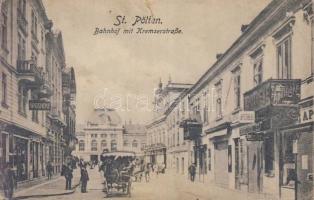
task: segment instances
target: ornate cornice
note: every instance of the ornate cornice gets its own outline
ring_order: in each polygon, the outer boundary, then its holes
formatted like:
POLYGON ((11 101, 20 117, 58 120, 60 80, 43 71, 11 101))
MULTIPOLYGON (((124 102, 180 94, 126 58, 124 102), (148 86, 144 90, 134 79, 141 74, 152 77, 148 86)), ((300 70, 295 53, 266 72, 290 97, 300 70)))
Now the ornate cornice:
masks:
POLYGON ((313 12, 313 3, 311 2, 307 4, 303 7, 303 14, 304 20, 308 23, 313 20, 313 15, 314 17, 313 12))

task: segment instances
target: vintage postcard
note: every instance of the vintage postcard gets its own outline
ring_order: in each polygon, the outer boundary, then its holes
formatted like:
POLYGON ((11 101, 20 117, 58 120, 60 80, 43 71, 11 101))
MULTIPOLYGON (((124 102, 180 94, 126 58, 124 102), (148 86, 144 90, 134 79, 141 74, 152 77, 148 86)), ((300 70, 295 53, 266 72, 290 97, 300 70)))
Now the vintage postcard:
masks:
POLYGON ((314 29, 313 0, 0 0, 0 200, 40 199, 51 200, 87 200, 116 199, 155 200, 313 200, 314 136, 314 29))

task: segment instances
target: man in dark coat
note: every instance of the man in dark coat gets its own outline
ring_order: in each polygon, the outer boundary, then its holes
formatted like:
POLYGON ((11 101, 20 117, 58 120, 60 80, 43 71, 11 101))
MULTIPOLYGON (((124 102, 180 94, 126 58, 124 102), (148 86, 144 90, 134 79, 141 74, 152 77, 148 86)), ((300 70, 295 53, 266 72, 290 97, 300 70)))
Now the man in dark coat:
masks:
POLYGON ((192 163, 189 167, 189 172, 191 181, 194 182, 195 178, 196 171, 196 167, 194 163, 192 163))
POLYGON ((64 174, 66 181, 66 190, 70 190, 72 189, 71 185, 73 176, 73 171, 71 167, 72 166, 67 165, 69 166, 66 166, 65 174, 64 174))
POLYGON ((11 168, 9 163, 5 163, 7 164, 4 164, 3 176, 2 178, 3 188, 5 195, 5 197, 9 200, 11 200, 13 196, 14 190, 14 188, 18 188, 17 187, 16 177, 14 172, 11 168))
POLYGON ((52 177, 53 167, 51 163, 51 161, 48 161, 46 168, 47 172, 48 180, 51 180, 52 177))
POLYGON ((81 191, 82 193, 86 193, 87 183, 89 179, 88 173, 86 169, 87 164, 84 164, 81 168, 81 179, 80 177, 81 185, 81 191))

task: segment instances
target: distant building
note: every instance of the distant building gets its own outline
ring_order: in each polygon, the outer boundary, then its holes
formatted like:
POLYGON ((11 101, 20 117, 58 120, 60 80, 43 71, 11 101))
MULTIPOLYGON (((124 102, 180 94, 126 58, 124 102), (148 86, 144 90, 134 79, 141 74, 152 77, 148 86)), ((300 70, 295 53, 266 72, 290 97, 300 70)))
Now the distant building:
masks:
POLYGON ((74 155, 87 161, 90 160, 99 160, 99 158, 104 149, 106 149, 109 151, 123 151, 121 150, 133 151, 139 155, 140 155, 141 147, 145 144, 146 136, 146 132, 144 127, 140 125, 134 124, 128 124, 124 126, 121 122, 120 117, 115 110, 111 109, 95 109, 89 117, 86 124, 77 126, 77 131, 76 135, 78 142, 75 149, 74 155))
POLYGON ((138 124, 133 124, 130 122, 129 124, 125 124, 124 128, 123 141, 123 149, 127 151, 133 151, 139 156, 143 155, 143 149, 146 145, 146 130, 145 126, 138 124))
POLYGON ((104 149, 108 149, 109 151, 113 151, 122 150, 123 146, 122 138, 123 132, 123 128, 120 117, 114 110, 108 109, 95 109, 88 118, 87 123, 82 126, 78 131, 77 135, 78 143, 74 154, 79 157, 85 160, 99 160, 99 156, 100 156, 104 149))
MULTIPOLYGON (((192 86, 192 84, 180 83, 174 83, 169 79, 168 83, 164 86, 160 81, 158 88, 155 93, 153 118, 150 123, 146 125, 147 131, 147 144, 144 149, 146 162, 150 162, 154 164, 160 164, 164 163, 168 169, 171 168, 175 168, 175 165, 179 165, 177 162, 180 156, 180 163, 183 160, 182 166, 188 166, 188 160, 191 160, 189 152, 188 153, 189 146, 188 142, 183 142, 183 132, 179 128, 177 122, 182 118, 187 115, 188 115, 188 111, 181 113, 188 104, 181 103, 181 96, 187 92, 192 86), (179 102, 183 108, 180 112, 178 109, 174 109, 179 102)), ((187 99, 186 95, 183 99, 187 99)))

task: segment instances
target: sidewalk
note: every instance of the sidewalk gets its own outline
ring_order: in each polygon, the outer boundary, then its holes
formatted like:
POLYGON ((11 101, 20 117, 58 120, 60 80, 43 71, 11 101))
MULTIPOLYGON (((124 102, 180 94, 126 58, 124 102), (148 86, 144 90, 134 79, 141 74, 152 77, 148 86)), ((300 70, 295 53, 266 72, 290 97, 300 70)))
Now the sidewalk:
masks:
MULTIPOLYGON (((72 190, 65 190, 65 178, 62 176, 61 178, 60 176, 54 179, 48 181, 48 180, 39 184, 31 186, 31 187, 19 189, 14 194, 15 199, 26 199, 31 197, 34 198, 39 198, 53 196, 57 196, 70 194, 74 193, 76 188, 79 184, 80 180, 80 170, 76 168, 73 173, 72 186, 72 190)), ((3 199, 1 195, 0 194, 0 199, 3 199)))
POLYGON ((168 172, 168 173, 164 174, 160 174, 157 179, 165 179, 167 180, 170 176, 174 177, 174 183, 177 187, 177 189, 192 196, 194 196, 198 198, 198 200, 206 200, 210 198, 211 199, 217 199, 221 200, 225 199, 240 200, 249 200, 253 199, 262 200, 276 200, 277 198, 268 194, 264 194, 250 193, 242 191, 227 188, 219 187, 212 183, 205 183, 198 181, 192 182, 182 175, 174 174, 168 172))

